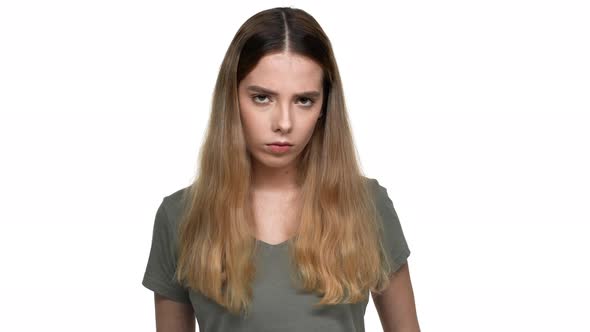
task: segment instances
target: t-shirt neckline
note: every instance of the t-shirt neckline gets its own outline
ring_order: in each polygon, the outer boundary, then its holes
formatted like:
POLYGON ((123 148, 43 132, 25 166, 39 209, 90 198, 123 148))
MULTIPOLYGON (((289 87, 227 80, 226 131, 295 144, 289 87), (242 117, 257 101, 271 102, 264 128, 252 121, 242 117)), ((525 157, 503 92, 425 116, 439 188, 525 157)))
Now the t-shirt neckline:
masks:
POLYGON ((286 246, 291 239, 288 239, 282 242, 275 244, 271 244, 266 242, 259 239, 256 239, 256 241, 264 247, 267 248, 271 249, 278 248, 286 246))

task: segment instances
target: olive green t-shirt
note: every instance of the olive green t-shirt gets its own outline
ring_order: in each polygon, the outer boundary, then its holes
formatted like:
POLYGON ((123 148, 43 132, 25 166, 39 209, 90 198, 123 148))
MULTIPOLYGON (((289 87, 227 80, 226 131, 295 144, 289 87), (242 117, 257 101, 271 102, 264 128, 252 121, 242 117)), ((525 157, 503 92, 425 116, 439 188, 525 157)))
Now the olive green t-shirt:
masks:
MULTIPOLYGON (((256 260, 257 272, 253 287, 252 306, 248 317, 233 315, 224 308, 198 292, 183 287, 174 280, 177 256, 176 244, 182 195, 187 191, 188 186, 164 197, 156 213, 153 229, 151 248, 142 283, 147 288, 172 300, 192 304, 200 332, 263 332, 268 331, 299 332, 303 331, 342 332, 365 332, 364 315, 368 300, 353 304, 341 304, 314 309, 313 304, 319 301, 320 297, 316 294, 299 292, 291 285, 288 249, 288 241, 273 245, 259 240, 256 260)), ((372 178, 366 178, 370 183, 379 212, 383 220, 383 243, 389 253, 393 269, 397 270, 406 262, 410 252, 395 210, 385 188, 372 178)))

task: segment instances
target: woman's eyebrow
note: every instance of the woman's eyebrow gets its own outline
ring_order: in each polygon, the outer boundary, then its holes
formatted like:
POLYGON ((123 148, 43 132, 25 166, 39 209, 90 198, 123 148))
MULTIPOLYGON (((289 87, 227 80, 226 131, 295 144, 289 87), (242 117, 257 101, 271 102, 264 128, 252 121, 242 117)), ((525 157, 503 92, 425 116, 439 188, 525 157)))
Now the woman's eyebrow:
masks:
MULTIPOLYGON (((267 94, 273 96, 278 96, 278 93, 268 89, 255 85, 251 85, 247 87, 247 90, 254 92, 262 93, 267 94)), ((321 92, 317 91, 306 91, 297 94, 295 94, 299 96, 310 97, 319 97, 321 92)))

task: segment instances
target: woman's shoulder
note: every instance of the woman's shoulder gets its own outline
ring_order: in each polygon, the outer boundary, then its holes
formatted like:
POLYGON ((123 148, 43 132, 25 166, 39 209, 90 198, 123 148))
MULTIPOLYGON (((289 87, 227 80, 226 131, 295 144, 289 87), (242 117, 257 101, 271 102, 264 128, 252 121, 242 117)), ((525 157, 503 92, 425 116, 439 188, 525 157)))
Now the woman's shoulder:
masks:
POLYGON ((384 210, 393 210, 393 204, 391 200, 389 192, 387 188, 375 178, 364 177, 366 180, 375 203, 379 211, 381 212, 384 210))
POLYGON ((161 203, 167 214, 169 219, 173 220, 177 220, 181 213, 186 203, 189 198, 189 192, 191 185, 178 189, 169 194, 165 195, 161 203))
POLYGON ((366 177, 367 176, 362 176, 362 177, 366 184, 369 188, 376 198, 381 198, 383 195, 385 191, 386 194, 386 188, 383 186, 381 184, 376 178, 366 177))
POLYGON ((178 203, 182 201, 188 195, 191 185, 178 189, 164 197, 164 200, 168 201, 171 203, 178 203))

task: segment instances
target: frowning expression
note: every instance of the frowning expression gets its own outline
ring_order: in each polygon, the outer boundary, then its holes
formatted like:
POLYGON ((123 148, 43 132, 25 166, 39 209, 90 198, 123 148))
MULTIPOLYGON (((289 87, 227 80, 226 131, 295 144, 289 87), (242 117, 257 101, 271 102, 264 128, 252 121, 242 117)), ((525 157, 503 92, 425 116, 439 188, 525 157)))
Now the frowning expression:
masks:
POLYGON ((284 167, 292 164, 298 157, 309 141, 313 133, 322 108, 323 98, 322 84, 323 72, 322 67, 309 58, 291 53, 274 53, 262 57, 252 71, 239 83, 238 91, 240 114, 248 150, 256 163, 261 163, 268 167, 284 167), (278 147, 271 144, 275 142, 286 142, 292 146, 286 147, 278 147))

